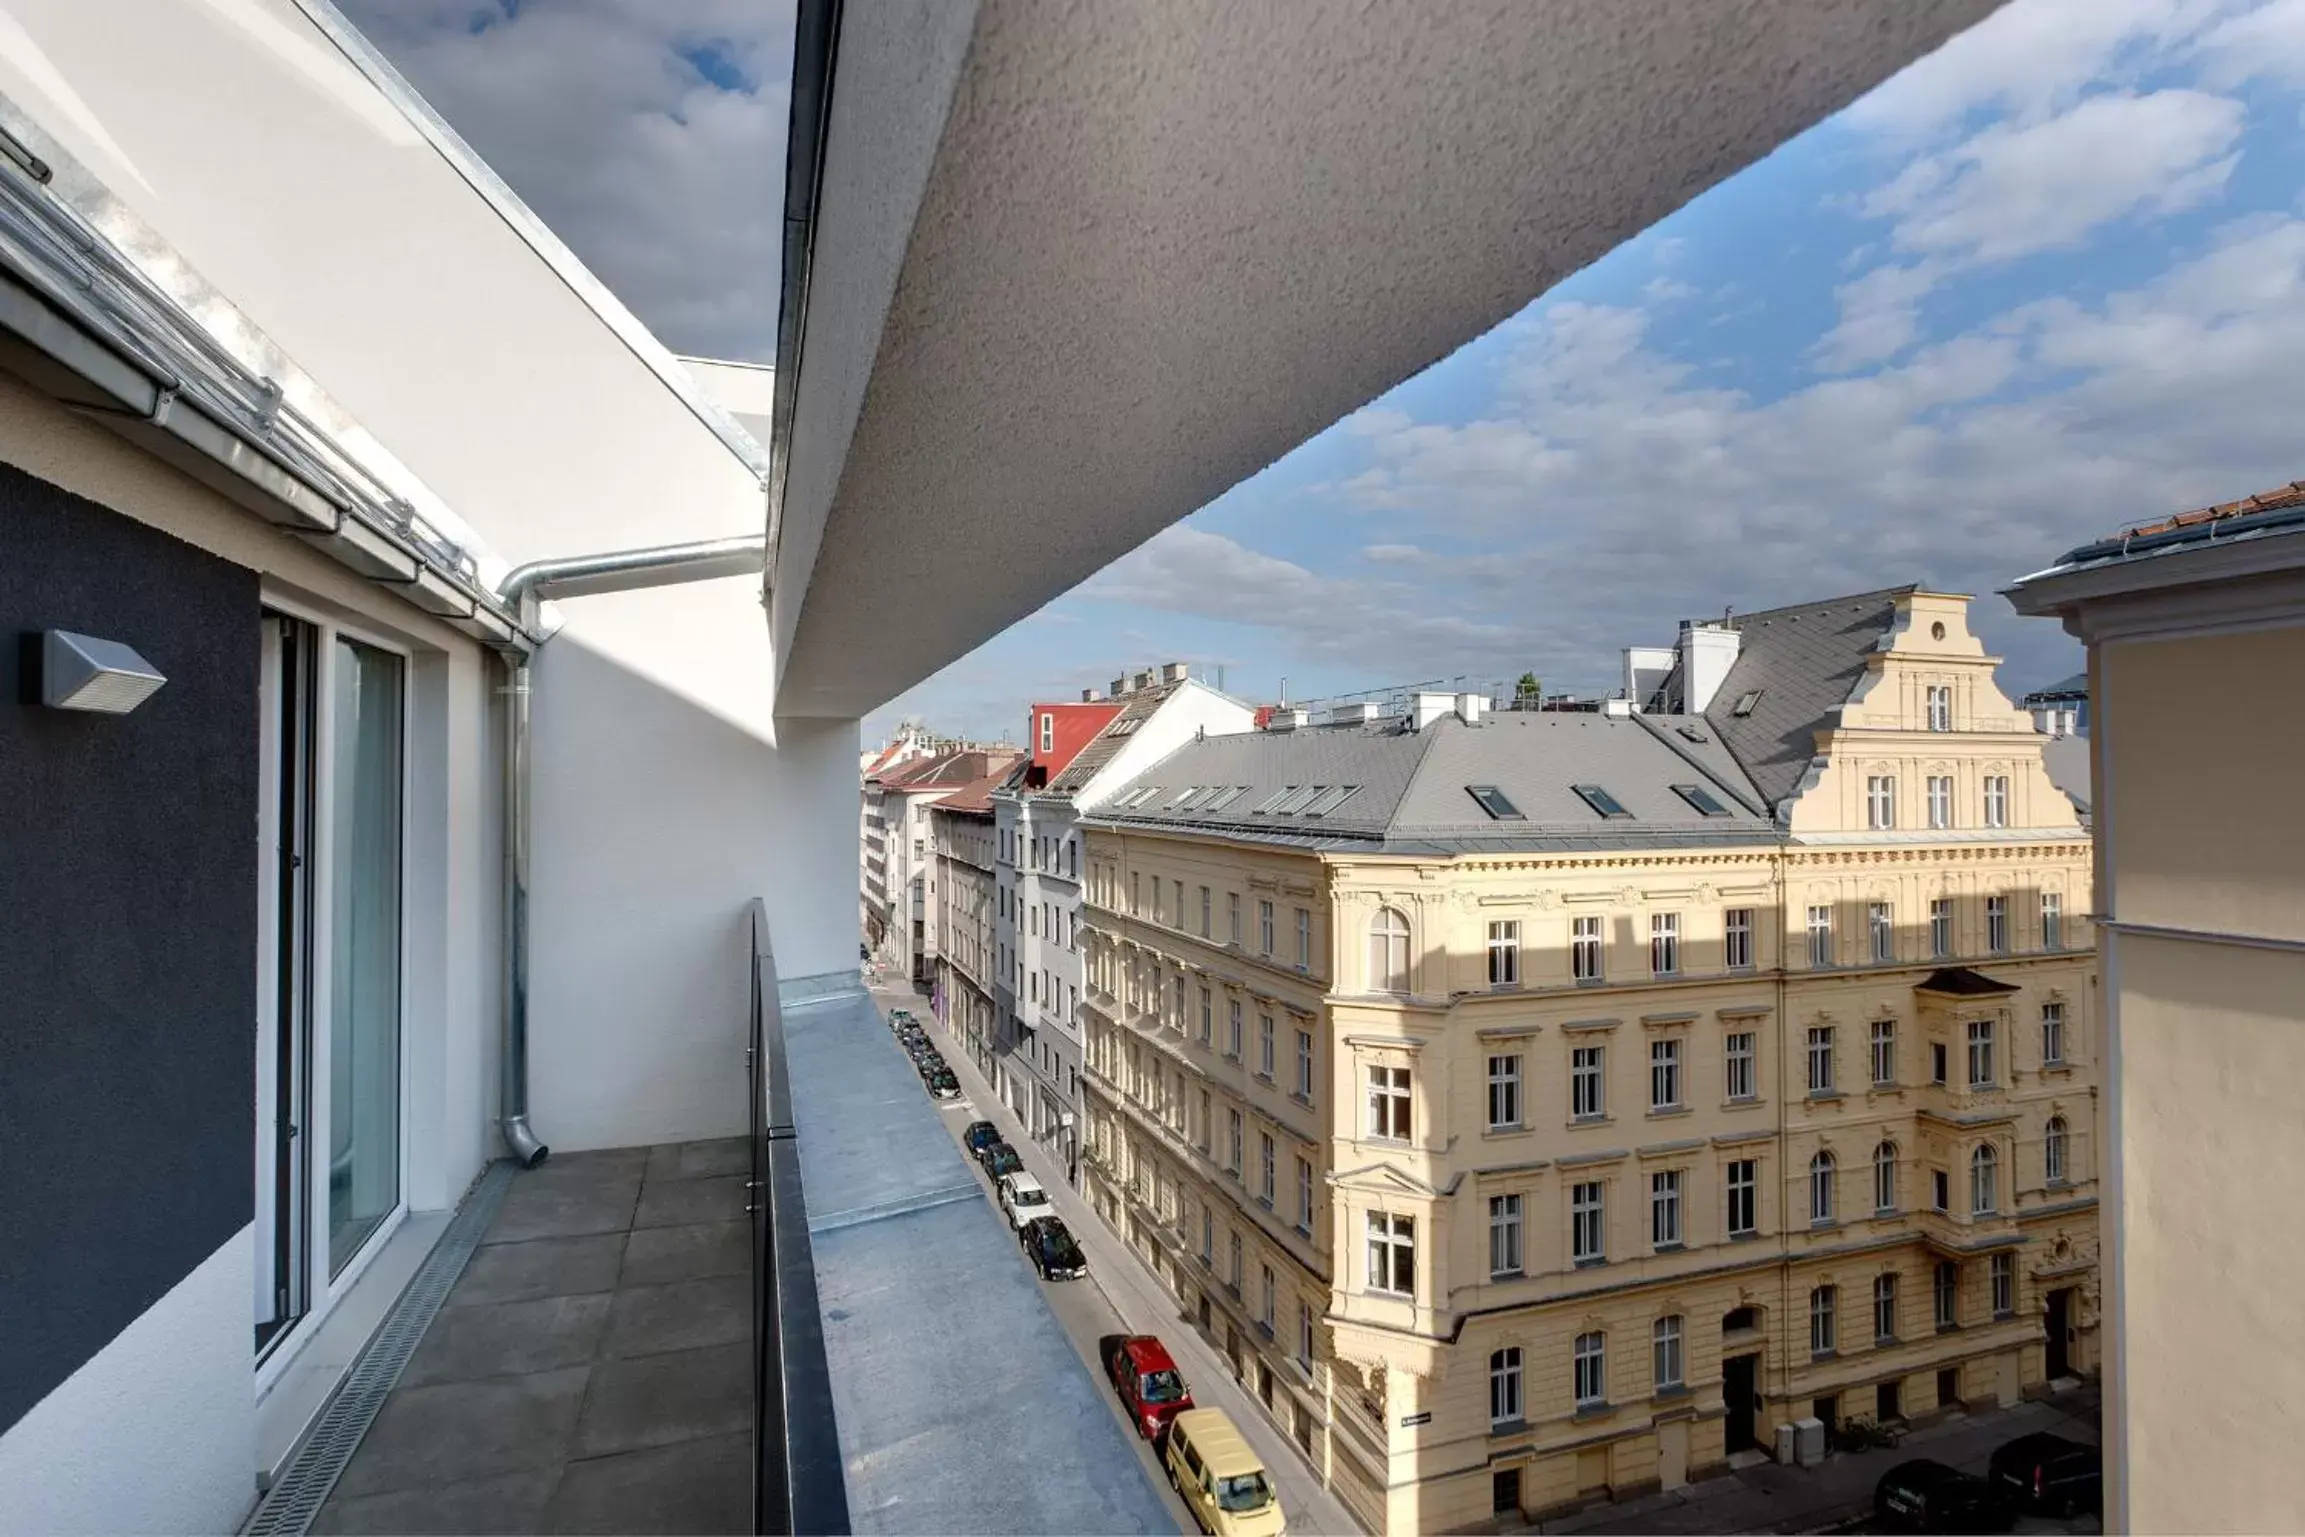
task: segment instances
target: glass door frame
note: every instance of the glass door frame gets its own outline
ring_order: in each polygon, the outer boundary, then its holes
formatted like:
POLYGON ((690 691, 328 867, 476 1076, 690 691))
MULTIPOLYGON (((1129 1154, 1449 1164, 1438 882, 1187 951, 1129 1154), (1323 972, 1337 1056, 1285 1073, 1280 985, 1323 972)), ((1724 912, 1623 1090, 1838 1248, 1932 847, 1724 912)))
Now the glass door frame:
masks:
POLYGON ((274 1335, 254 1362, 259 1395, 278 1379, 301 1343, 363 1276, 407 1216, 410 1175, 409 884, 411 869, 411 808, 415 803, 417 657, 408 642, 342 614, 275 592, 267 585, 261 596, 262 610, 312 626, 315 662, 310 700, 311 727, 312 823, 307 889, 310 893, 310 965, 307 980, 307 1120, 298 1139, 305 1144, 305 1187, 302 1199, 305 1305, 300 1315, 274 1335), (398 658, 401 664, 399 797, 400 916, 397 937, 398 1004, 396 1202, 339 1272, 330 1275, 325 1168, 308 1150, 330 1146, 333 1138, 330 1084, 333 993, 333 895, 335 887, 336 642, 348 639, 398 658))
POLYGON ((311 1109, 313 829, 317 805, 316 673, 319 633, 309 622, 266 606, 262 614, 259 738, 258 962, 256 1198, 257 1285, 271 1295, 271 1317, 256 1324, 255 1348, 260 1361, 292 1333, 309 1308, 309 1160, 311 1109))

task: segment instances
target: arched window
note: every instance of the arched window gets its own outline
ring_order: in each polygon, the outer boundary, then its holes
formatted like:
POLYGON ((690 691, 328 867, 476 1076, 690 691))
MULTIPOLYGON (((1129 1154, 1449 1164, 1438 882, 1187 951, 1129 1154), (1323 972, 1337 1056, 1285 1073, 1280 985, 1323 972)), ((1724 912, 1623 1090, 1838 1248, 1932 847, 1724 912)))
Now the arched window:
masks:
POLYGON ((1812 1221, 1821 1223, 1833 1220, 1835 1209, 1834 1192, 1836 1169, 1835 1161, 1830 1151, 1820 1151, 1813 1158, 1810 1165, 1810 1200, 1812 1221))
POLYGON ((1390 907, 1380 908, 1372 920, 1369 932, 1369 983, 1371 991, 1401 993, 1409 991, 1409 924, 1404 914, 1390 907))
POLYGON ((2063 1183, 2067 1177, 2068 1125, 2063 1117, 2057 1115, 2048 1121, 2044 1135, 2044 1159, 2046 1181, 2052 1184, 2063 1183))
POLYGON ((1998 1208, 1997 1153, 1992 1145, 1988 1143, 1979 1146, 1972 1155, 1972 1213, 1976 1215, 1993 1214, 1998 1208))
POLYGON ((1897 1209, 1897 1148, 1893 1142, 1884 1141, 1876 1147, 1873 1162, 1875 1206, 1877 1211, 1888 1212, 1897 1209))

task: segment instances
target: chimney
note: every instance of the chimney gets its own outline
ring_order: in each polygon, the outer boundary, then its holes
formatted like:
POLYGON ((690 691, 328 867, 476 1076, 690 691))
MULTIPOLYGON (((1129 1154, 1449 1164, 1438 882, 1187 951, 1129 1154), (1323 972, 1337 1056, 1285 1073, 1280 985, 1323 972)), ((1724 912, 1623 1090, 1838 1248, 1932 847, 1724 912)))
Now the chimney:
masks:
POLYGON ((1414 729, 1421 732, 1438 720, 1452 713, 1456 702, 1450 694, 1420 691, 1414 694, 1411 703, 1411 712, 1414 729))
POLYGON ((1093 687, 1081 690, 1081 702, 1086 703, 1100 702, 1103 696, 1101 691, 1093 687))
POLYGON ((1623 650, 1624 668, 1624 695, 1635 711, 1644 709, 1649 699, 1663 683, 1676 658, 1675 649, 1666 647, 1628 647, 1623 650))
POLYGON ((1188 676, 1187 664, 1180 662, 1172 662, 1163 666, 1161 670, 1161 680, 1165 683, 1175 683, 1185 681, 1188 676))
POLYGON ((1267 731, 1284 732, 1300 729, 1307 724, 1307 712, 1300 708, 1284 707, 1275 709, 1269 719, 1266 727, 1267 731))
POLYGON ((1150 671, 1140 671, 1133 674, 1131 678, 1131 691, 1140 691, 1151 687, 1154 679, 1154 674, 1150 671))
POLYGON ((1719 624, 1691 623, 1683 625, 1679 638, 1679 660, 1682 677, 1683 709, 1690 713, 1702 713, 1714 699, 1741 652, 1741 632, 1719 624))
POLYGON ((1114 698, 1121 698, 1129 693, 1129 680, 1125 675, 1113 680, 1110 686, 1110 692, 1114 698))
POLYGON ((1378 707, 1372 703, 1335 704, 1328 712, 1327 723, 1333 725, 1364 725, 1375 721, 1378 716, 1378 707))
POLYGON ((1611 717, 1628 717, 1635 713, 1633 703, 1628 699, 1613 697, 1602 702, 1602 714, 1611 717))
POLYGON ((1462 693, 1455 696, 1454 704, 1457 715, 1464 724, 1471 726, 1480 725, 1487 701, 1479 693, 1462 693))

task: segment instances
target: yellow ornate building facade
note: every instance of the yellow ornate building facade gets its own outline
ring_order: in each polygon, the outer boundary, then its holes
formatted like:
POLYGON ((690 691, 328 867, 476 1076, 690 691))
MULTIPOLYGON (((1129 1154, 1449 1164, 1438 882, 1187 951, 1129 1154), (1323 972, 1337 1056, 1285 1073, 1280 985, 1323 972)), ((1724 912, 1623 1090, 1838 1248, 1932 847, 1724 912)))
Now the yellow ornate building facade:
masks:
POLYGON ((2089 932, 2089 835, 2043 768, 2033 723, 1998 692, 1959 597, 1903 588, 1689 630, 1641 714, 1489 714, 1478 699, 1420 697, 1406 718, 1345 718, 1192 745, 1150 771, 1088 828, 1087 1176, 1091 1197, 1210 1334, 1324 1477, 1374 1531, 1464 1529, 1695 1478, 1802 1417, 1922 1418, 1955 1401, 2001 1401, 2096 1364, 2097 985, 2089 932))

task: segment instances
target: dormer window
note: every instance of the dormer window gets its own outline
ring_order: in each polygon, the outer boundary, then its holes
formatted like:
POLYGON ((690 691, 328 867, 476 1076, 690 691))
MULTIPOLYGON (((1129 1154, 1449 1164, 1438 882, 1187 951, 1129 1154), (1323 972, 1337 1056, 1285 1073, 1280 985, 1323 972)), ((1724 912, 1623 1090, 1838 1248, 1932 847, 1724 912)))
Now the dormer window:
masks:
POLYGON ((1039 752, 1046 754, 1053 751, 1053 730, 1054 718, 1052 713, 1042 713, 1040 717, 1039 752))

